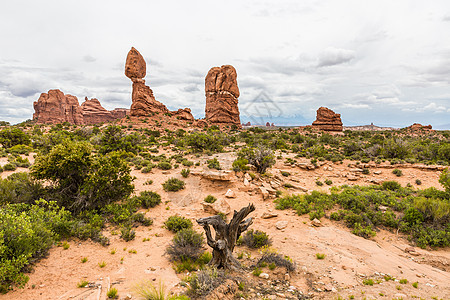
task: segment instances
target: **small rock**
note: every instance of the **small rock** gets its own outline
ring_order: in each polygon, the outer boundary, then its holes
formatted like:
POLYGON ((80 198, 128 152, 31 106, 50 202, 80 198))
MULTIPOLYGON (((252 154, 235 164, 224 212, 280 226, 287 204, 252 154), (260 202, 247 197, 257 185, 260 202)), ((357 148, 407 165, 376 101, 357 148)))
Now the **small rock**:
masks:
POLYGON ((234 192, 230 189, 229 188, 225 194, 225 197, 230 198, 235 198, 236 196, 234 192))
POLYGON ((267 279, 269 278, 269 274, 265 273, 261 273, 259 276, 260 278, 267 279))
POLYGON ((311 221, 311 225, 317 227, 318 227, 322 226, 321 221, 316 218, 315 218, 311 221))
POLYGON ((381 171, 375 171, 372 173, 378 175, 382 173, 381 171))
POLYGON ((426 283, 426 286, 432 287, 432 288, 436 286, 430 283, 426 283))
POLYGON ((284 280, 287 281, 291 280, 290 279, 290 277, 289 273, 286 273, 284 276, 284 280))
POLYGON ((278 216, 279 215, 275 213, 265 212, 261 215, 262 220, 263 219, 266 219, 273 218, 278 216))
POLYGON ((353 168, 348 171, 352 172, 363 172, 363 169, 357 168, 353 168))
POLYGON ((348 175, 347 178, 349 181, 356 181, 359 179, 357 177, 352 175, 348 175))
POLYGON ((247 178, 244 178, 243 184, 245 185, 243 186, 249 186, 249 182, 247 178))
POLYGON ((269 194, 269 193, 266 188, 262 187, 259 188, 264 200, 268 199, 270 195, 269 194))
POLYGON ((303 272, 307 272, 307 267, 306 266, 302 266, 302 268, 301 268, 303 272))
POLYGON ((286 296, 282 293, 276 293, 276 296, 281 298, 285 298, 286 296))
POLYGON ((127 294, 125 298, 127 300, 132 299, 132 295, 131 294, 127 294))
POLYGON ((286 228, 288 224, 288 221, 278 221, 275 225, 278 230, 281 230, 286 228))
POLYGON ((246 178, 248 182, 252 181, 252 177, 247 173, 245 173, 244 178, 245 180, 246 178))
POLYGON ((205 212, 208 212, 213 214, 222 213, 226 215, 230 213, 231 212, 231 208, 229 204, 225 200, 221 199, 220 199, 212 203, 202 202, 203 208, 205 212))
POLYGON ((397 293, 395 294, 394 295, 394 299, 407 299, 407 295, 406 295, 402 293, 397 293))
POLYGON ((379 208, 379 210, 383 211, 387 211, 388 207, 381 205, 377 208, 379 208))

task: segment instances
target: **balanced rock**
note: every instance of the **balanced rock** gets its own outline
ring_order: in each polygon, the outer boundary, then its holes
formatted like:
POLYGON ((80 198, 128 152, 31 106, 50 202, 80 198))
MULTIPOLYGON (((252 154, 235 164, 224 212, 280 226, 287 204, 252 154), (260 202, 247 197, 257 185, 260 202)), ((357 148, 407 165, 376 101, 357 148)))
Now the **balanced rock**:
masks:
POLYGON ((71 95, 66 95, 58 89, 50 90, 47 93, 42 93, 37 101, 34 102, 34 107, 35 113, 33 114, 33 118, 37 123, 48 124, 55 124, 67 122, 77 125, 84 124, 82 110, 76 97, 71 95))
POLYGON ((129 78, 134 82, 133 78, 134 79, 141 79, 145 77, 146 75, 146 63, 144 59, 140 53, 133 47, 132 47, 128 54, 126 59, 125 70, 125 75, 129 78))
POLYGON ((130 116, 150 116, 156 114, 169 114, 179 119, 193 121, 194 119, 191 113, 190 109, 180 109, 171 113, 164 104, 156 100, 150 87, 146 85, 144 78, 146 74, 146 63, 139 51, 132 47, 127 56, 125 66, 125 75, 133 81, 132 88, 132 104, 130 110, 130 116))
POLYGON ((343 131, 343 124, 341 120, 340 114, 337 114, 331 110, 325 107, 321 107, 317 110, 317 114, 316 119, 312 124, 313 127, 321 130, 328 131, 343 131))
POLYGON ((214 67, 210 69, 205 79, 205 89, 206 99, 205 116, 206 120, 212 123, 233 124, 240 126, 240 121, 238 105, 239 89, 237 83, 237 74, 235 68, 230 65, 226 65, 219 67, 214 67))

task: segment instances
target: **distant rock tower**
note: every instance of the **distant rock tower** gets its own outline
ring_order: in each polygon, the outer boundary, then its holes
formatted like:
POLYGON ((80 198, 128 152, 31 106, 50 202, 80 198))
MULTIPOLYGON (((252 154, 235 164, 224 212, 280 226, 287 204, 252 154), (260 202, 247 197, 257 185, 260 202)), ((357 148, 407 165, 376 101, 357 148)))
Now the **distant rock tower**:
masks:
POLYGON ((237 74, 235 68, 230 65, 225 65, 220 67, 214 67, 210 69, 205 79, 205 92, 206 96, 205 117, 208 122, 218 124, 236 124, 237 126, 241 126, 238 106, 238 98, 240 94, 237 82, 237 74))
POLYGON ((316 119, 312 124, 313 127, 321 130, 328 131, 343 131, 343 124, 340 117, 340 114, 337 114, 330 109, 329 109, 325 107, 321 107, 317 110, 317 114, 316 119))

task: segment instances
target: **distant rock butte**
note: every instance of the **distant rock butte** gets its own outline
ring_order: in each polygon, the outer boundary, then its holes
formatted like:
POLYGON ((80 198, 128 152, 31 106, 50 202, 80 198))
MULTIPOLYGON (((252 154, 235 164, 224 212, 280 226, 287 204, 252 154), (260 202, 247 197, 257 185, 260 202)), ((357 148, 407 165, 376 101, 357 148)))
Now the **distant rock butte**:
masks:
POLYGON ((33 118, 37 123, 48 124, 54 124, 67 122, 71 124, 79 125, 88 124, 95 124, 111 122, 117 119, 125 117, 127 114, 127 109, 119 108, 112 111, 109 111, 102 107, 99 101, 94 98, 89 100, 85 97, 85 101, 80 107, 77 97, 67 94, 66 95, 58 89, 54 90, 49 90, 48 93, 42 93, 39 98, 34 104, 35 113, 33 114, 33 118))
POLYGON ((313 127, 321 130, 328 131, 343 131, 343 124, 340 117, 340 114, 337 114, 331 110, 325 107, 320 107, 317 111, 317 115, 316 119, 312 124, 313 127))
POLYGON ((205 117, 207 121, 211 123, 234 124, 240 126, 240 121, 238 105, 239 90, 237 82, 237 74, 235 68, 230 65, 226 65, 219 67, 214 67, 210 69, 205 79, 205 90, 206 98, 205 117))
POLYGON ((181 120, 194 121, 190 108, 180 109, 176 111, 169 111, 167 107, 162 103, 156 100, 150 87, 146 85, 144 78, 146 74, 146 63, 139 51, 132 47, 127 56, 125 66, 125 75, 133 81, 132 90, 132 103, 130 111, 130 116, 146 117, 161 113, 166 113, 176 118, 181 120))
POLYGON ((416 131, 425 130, 432 130, 432 126, 430 125, 422 125, 418 123, 414 123, 414 124, 408 127, 405 128, 408 130, 416 131))

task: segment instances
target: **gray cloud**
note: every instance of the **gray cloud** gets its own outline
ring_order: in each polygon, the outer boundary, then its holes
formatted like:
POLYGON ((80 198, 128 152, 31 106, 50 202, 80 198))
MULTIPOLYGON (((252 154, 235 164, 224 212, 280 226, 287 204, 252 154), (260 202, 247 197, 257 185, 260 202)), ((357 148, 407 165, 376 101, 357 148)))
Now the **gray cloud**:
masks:
POLYGON ((350 50, 342 49, 330 48, 328 48, 322 52, 319 56, 318 67, 326 67, 338 65, 346 63, 350 61, 355 58, 355 52, 350 50))
POLYGON ((97 59, 94 57, 90 55, 86 55, 83 57, 83 61, 88 63, 95 62, 97 59))

